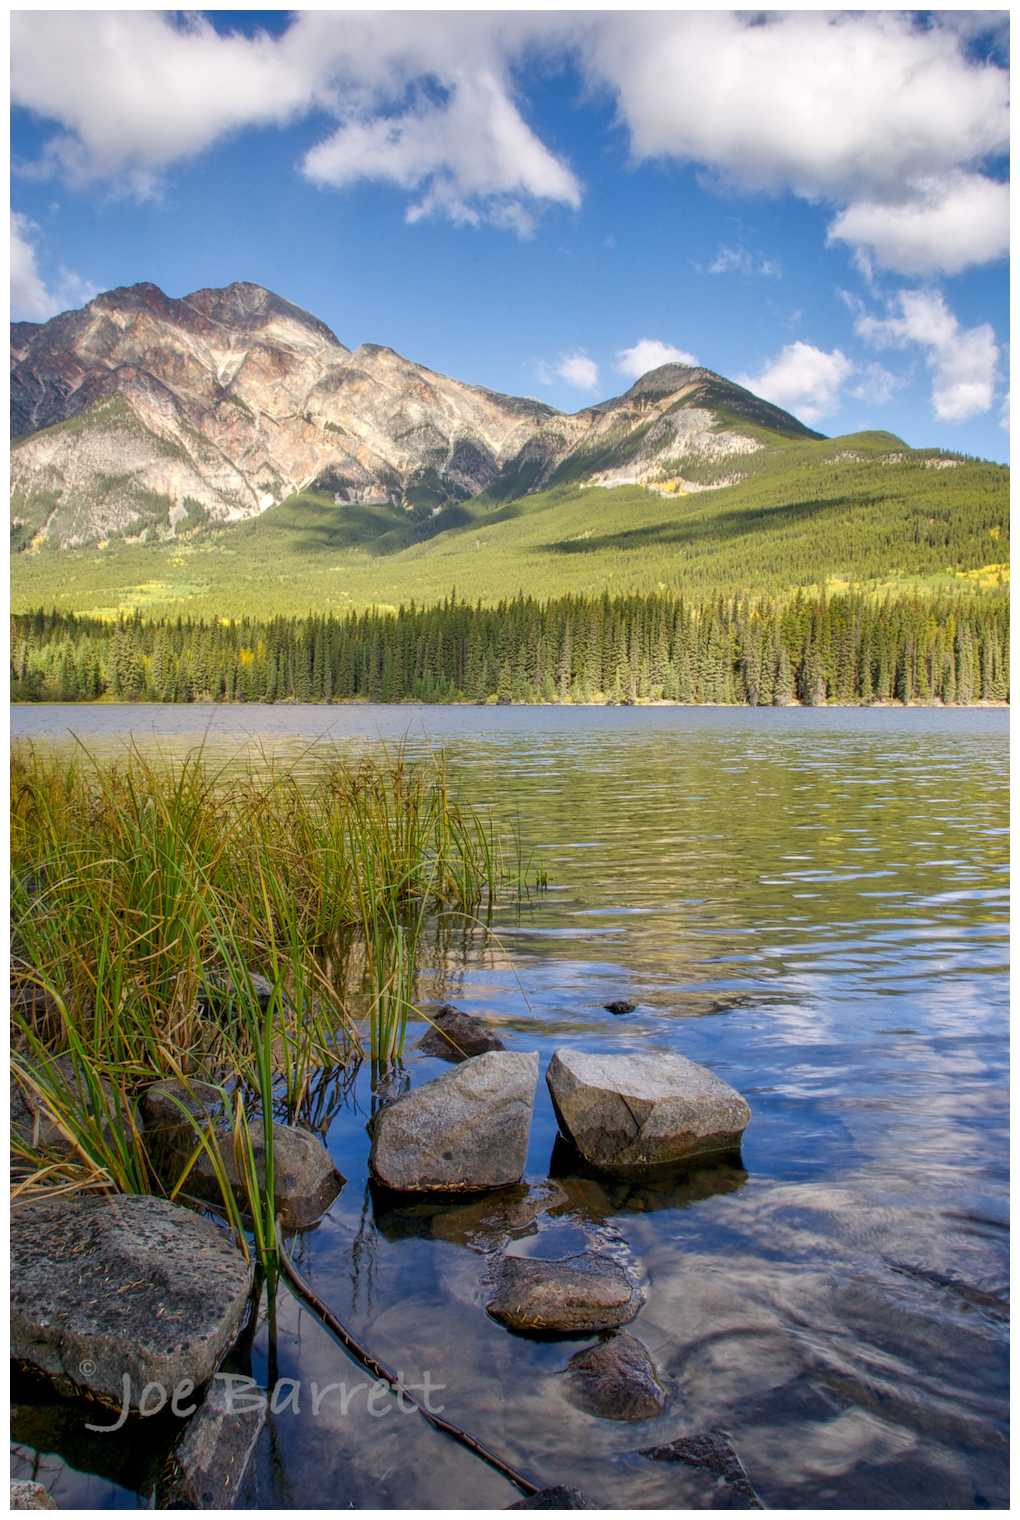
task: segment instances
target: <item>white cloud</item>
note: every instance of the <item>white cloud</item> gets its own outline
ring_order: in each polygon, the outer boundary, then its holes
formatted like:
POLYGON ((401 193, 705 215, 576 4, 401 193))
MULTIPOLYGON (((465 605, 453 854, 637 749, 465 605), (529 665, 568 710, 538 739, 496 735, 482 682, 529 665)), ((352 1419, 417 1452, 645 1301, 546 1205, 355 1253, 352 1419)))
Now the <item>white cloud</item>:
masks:
POLYGON ((854 365, 838 348, 829 353, 800 340, 784 347, 780 354, 766 366, 757 377, 738 376, 736 382, 758 395, 790 410, 808 424, 839 409, 839 390, 855 369, 854 365))
POLYGON ((842 207, 832 235, 872 247, 876 258, 924 258, 926 268, 952 268, 998 255, 1000 222, 993 182, 974 172, 991 155, 1005 153, 1008 140, 1008 76, 1003 68, 970 60, 954 16, 942 12, 921 23, 906 12, 661 12, 610 12, 591 22, 584 47, 589 71, 614 93, 637 159, 674 157, 707 167, 722 183, 743 190, 793 193, 842 207), (963 196, 982 202, 987 233, 968 235, 939 210, 943 203, 963 196))
POLYGON ((59 282, 54 290, 48 289, 38 270, 37 256, 31 235, 39 230, 24 214, 11 212, 10 244, 11 286, 10 306, 12 320, 44 321, 61 311, 84 304, 98 293, 98 289, 67 269, 61 269, 59 282))
POLYGON ((850 394, 856 398, 869 403, 879 405, 887 403, 897 391, 905 385, 905 379, 892 373, 876 362, 868 365, 864 371, 862 380, 850 390, 850 394))
POLYGON ((461 14, 308 12, 299 14, 281 37, 219 36, 209 22, 191 12, 179 25, 163 12, 16 13, 12 33, 13 100, 65 128, 47 144, 46 158, 53 169, 78 182, 108 178, 142 196, 155 192, 161 172, 246 126, 282 126, 313 111, 326 112, 338 128, 308 152, 300 167, 320 185, 344 186, 366 179, 386 181, 419 195, 410 218, 441 212, 462 223, 486 220, 526 233, 532 224, 527 202, 580 203, 580 185, 570 170, 529 129, 515 103, 508 68, 519 42, 514 19, 461 14))
POLYGON ((12 15, 12 99, 60 127, 43 154, 51 169, 78 181, 109 179, 142 195, 154 193, 165 169, 247 126, 282 126, 315 112, 333 123, 303 160, 302 171, 324 185, 346 186, 363 179, 383 180, 415 197, 409 215, 444 214, 464 223, 485 220, 525 233, 541 204, 579 205, 582 188, 573 172, 528 126, 520 106, 520 65, 537 57, 576 57, 589 86, 612 94, 636 160, 668 157, 698 165, 717 183, 744 190, 793 193, 837 208, 830 234, 901 270, 957 269, 1002 253, 1004 190, 983 171, 1008 146, 1008 82, 1006 69, 968 56, 968 39, 992 23, 955 13, 859 12, 585 11, 314 11, 298 12, 281 37, 221 35, 197 13, 22 11, 12 15))
POLYGON ((644 338, 628 349, 618 352, 616 370, 625 376, 637 379, 652 370, 669 363, 677 363, 693 367, 698 365, 697 357, 660 340, 644 338))
POLYGON ((778 277, 781 273, 780 267, 777 261, 755 257, 743 248, 736 249, 722 245, 715 259, 707 268, 707 273, 718 274, 737 272, 747 276, 757 275, 778 277))
POLYGON ((838 215, 829 230, 829 241, 841 240, 871 251, 879 264, 905 274, 923 274, 940 270, 953 275, 969 265, 985 263, 1005 255, 1009 247, 1009 187, 981 175, 959 173, 917 183, 915 197, 895 205, 866 200, 852 204, 838 215))
POLYGON ((1010 431, 1010 392, 1007 391, 1000 413, 1000 425, 1008 434, 1010 431))
POLYGON ((992 408, 999 353, 992 327, 987 323, 968 329, 962 328, 956 316, 949 310, 940 292, 900 290, 894 304, 901 314, 883 319, 865 315, 856 322, 857 333, 878 347, 907 347, 917 344, 925 353, 926 363, 933 373, 932 401, 935 418, 942 421, 962 421, 992 408))
POLYGON ((597 364, 586 355, 582 349, 571 355, 562 357, 556 371, 557 375, 568 384, 583 391, 594 391, 599 385, 599 372, 597 364))

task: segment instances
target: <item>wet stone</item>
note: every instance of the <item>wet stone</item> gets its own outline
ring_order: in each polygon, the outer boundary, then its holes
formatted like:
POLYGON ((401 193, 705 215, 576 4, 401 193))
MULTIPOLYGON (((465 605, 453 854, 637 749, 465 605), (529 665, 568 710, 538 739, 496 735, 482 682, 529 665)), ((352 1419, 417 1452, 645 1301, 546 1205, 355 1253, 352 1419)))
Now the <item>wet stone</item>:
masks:
POLYGON ((582 1411, 606 1419, 621 1421, 636 1421, 654 1418, 666 1409, 669 1399, 645 1346, 626 1332, 608 1338, 572 1357, 565 1372, 565 1394, 569 1402, 582 1411))
POLYGON ((147 1130, 183 1128, 190 1131, 189 1117, 205 1125, 209 1118, 217 1118, 222 1108, 222 1096, 216 1088, 206 1083, 196 1080, 185 1083, 175 1079, 164 1079, 147 1088, 140 1100, 140 1108, 147 1130))
POLYGON ((250 1491, 255 1475, 250 1462, 258 1439, 265 1423, 265 1402, 252 1409, 246 1407, 255 1401, 249 1397, 240 1408, 236 1408, 225 1383, 216 1378, 171 1456, 170 1479, 160 1499, 160 1508, 213 1509, 255 1507, 250 1491))
POLYGON ((515 1331, 578 1334, 614 1329, 633 1320, 644 1303, 644 1294, 617 1262, 590 1251, 557 1261, 504 1256, 493 1269, 494 1292, 485 1308, 496 1321, 515 1331))
POLYGON ((423 1054, 440 1057, 456 1062, 490 1051, 501 1051, 507 1049, 502 1040, 479 1019, 445 1003, 432 1018, 431 1026, 415 1048, 423 1054))
POLYGON ((510 1509, 595 1509, 600 1508, 580 1490, 570 1485, 556 1485, 541 1490, 505 1508, 510 1509))
POLYGON ((533 1186, 522 1186, 505 1189, 495 1196, 455 1206, 436 1214, 432 1220, 432 1238, 446 1240, 485 1254, 504 1249, 513 1239, 535 1231, 535 1222, 544 1213, 569 1202, 567 1193, 556 1182, 546 1182, 533 1186))
MULTIPOLYGON (((302 1230, 314 1225, 337 1198, 345 1182, 320 1138, 298 1127, 273 1123, 274 1208, 286 1230, 302 1230)), ((184 1188, 190 1196, 217 1203, 223 1198, 211 1157, 203 1149, 188 1176, 184 1188)), ((189 1160, 197 1140, 194 1131, 184 1128, 168 1129, 169 1146, 161 1155, 159 1165, 175 1177, 189 1160)), ((247 1189, 235 1162, 232 1131, 218 1131, 218 1148, 224 1171, 232 1190, 242 1208, 249 1208, 247 1189)), ((262 1119, 251 1119, 248 1128, 259 1185, 265 1186, 265 1145, 262 1119)))
POLYGON ((609 1002, 602 1006, 613 1015, 625 1015, 636 1011, 636 1004, 628 1000, 623 999, 609 1002))
POLYGON ((524 1171, 538 1069, 538 1054, 491 1051, 465 1061, 379 1109, 368 1125, 372 1140, 369 1164, 374 1179, 393 1190, 479 1190, 518 1184, 524 1171))
POLYGON ((10 1510, 43 1509, 55 1510, 59 1507, 42 1484, 37 1482, 10 1480, 10 1510))
POLYGON ((546 1077, 559 1125, 588 1163, 612 1171, 625 1172, 735 1147, 750 1118, 750 1109, 742 1096, 708 1069, 675 1054, 663 1052, 624 1055, 594 1054, 563 1048, 554 1053, 546 1077))
POLYGON ((64 1397, 84 1391, 119 1408, 123 1399, 125 1374, 130 1377, 133 1409, 147 1383, 160 1383, 169 1393, 185 1379, 198 1388, 210 1378, 236 1335, 247 1305, 252 1279, 251 1268, 216 1224, 181 1206, 152 1196, 120 1195, 35 1200, 13 1210, 10 1234, 11 1274, 11 1358, 40 1371, 64 1397))
POLYGON ((709 1431, 678 1439, 671 1443, 642 1450, 639 1455, 656 1461, 678 1463, 699 1470, 714 1481, 716 1487, 722 1490, 729 1501, 729 1507, 764 1508, 730 1442, 721 1431, 709 1431))

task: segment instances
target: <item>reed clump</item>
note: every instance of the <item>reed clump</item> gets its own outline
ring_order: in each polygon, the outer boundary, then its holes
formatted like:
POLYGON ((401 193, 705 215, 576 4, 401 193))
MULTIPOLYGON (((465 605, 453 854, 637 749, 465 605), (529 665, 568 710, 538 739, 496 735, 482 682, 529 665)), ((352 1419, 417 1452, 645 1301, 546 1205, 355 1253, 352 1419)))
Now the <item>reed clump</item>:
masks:
MULTIPOLYGON (((217 1083, 231 1123, 238 1173, 252 1176, 249 1214, 259 1255, 273 1242, 271 1124, 266 1124, 265 1178, 257 1198, 245 1117, 253 1110, 294 1119, 322 1105, 323 1077, 370 1055, 380 1066, 400 1056, 424 926, 443 909, 473 917, 509 877, 502 840, 491 818, 460 805, 451 795, 442 759, 415 765, 402 754, 350 762, 337 752, 299 772, 261 756, 258 764, 217 766, 202 749, 182 759, 130 750, 120 759, 101 759, 82 748, 48 755, 24 744, 13 751, 11 780, 12 1016, 15 1071, 37 1117, 14 1132, 19 1197, 46 1188, 166 1192, 150 1161, 135 1111, 138 1093, 160 1076, 217 1083)), ((213 1131, 195 1122, 195 1152, 215 1150, 213 1131)))

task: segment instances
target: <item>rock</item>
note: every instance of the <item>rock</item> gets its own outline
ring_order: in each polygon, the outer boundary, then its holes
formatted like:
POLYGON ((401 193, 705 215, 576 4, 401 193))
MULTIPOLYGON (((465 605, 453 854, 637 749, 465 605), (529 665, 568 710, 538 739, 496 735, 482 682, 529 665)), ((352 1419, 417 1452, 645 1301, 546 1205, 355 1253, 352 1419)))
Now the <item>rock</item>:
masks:
POLYGON ((603 1005, 606 1010, 615 1015, 625 1015, 635 1011, 637 1005, 627 1000, 616 1000, 603 1005))
POLYGON ((369 1164, 373 1176, 387 1187, 402 1190, 477 1190, 519 1183, 524 1171, 538 1069, 538 1054, 492 1051, 469 1059, 380 1109, 368 1124, 372 1140, 369 1164))
POLYGON ((571 1358, 565 1373, 567 1398, 576 1408, 602 1418, 623 1421, 646 1420, 661 1414, 670 1402, 667 1393, 660 1382, 653 1363, 644 1345, 626 1332, 605 1339, 595 1346, 582 1351, 571 1358))
POLYGON ((739 1507, 764 1508, 730 1442, 722 1432, 710 1431, 679 1439, 669 1444, 642 1450, 639 1454, 653 1460, 679 1463, 702 1470, 732 1492, 734 1496, 744 1501, 739 1507))
POLYGON ((458 1062, 489 1051, 506 1050, 505 1044, 476 1017, 460 1010, 449 1004, 443 1004, 432 1020, 432 1026, 414 1048, 425 1054, 458 1062))
MULTIPOLYGON (((302 1128, 273 1123, 274 1208, 286 1230, 301 1230, 316 1224, 338 1195, 347 1180, 340 1174, 321 1139, 302 1128)), ((167 1172, 176 1180, 198 1142, 196 1133, 184 1127, 164 1130, 167 1140, 158 1162, 159 1170, 167 1172)), ((204 1148, 187 1177, 184 1190, 192 1197, 220 1202, 222 1194, 211 1158, 204 1148)), ((249 1208, 248 1194, 235 1160, 232 1129, 219 1129, 218 1147, 224 1170, 234 1195, 244 1210, 249 1208)), ((248 1126, 259 1184, 264 1187, 265 1171, 264 1129, 261 1118, 250 1119, 248 1126)))
POLYGON ((10 1510, 46 1509, 55 1510, 59 1507, 42 1484, 34 1481, 21 1481, 10 1480, 10 1510))
POLYGON ((555 1051, 546 1075, 559 1125, 589 1163, 613 1171, 626 1171, 677 1160, 687 1156, 736 1147, 750 1118, 749 1106, 738 1093, 710 1071, 677 1054, 659 1053, 625 1055, 589 1054, 564 1048, 555 1051))
POLYGON ((252 1281, 252 1269, 214 1223, 178 1205, 149 1195, 90 1196, 38 1199, 13 1210, 10 1235, 12 1294, 11 1357, 43 1372, 63 1397, 84 1391, 120 1407, 124 1397, 123 1375, 130 1374, 133 1409, 146 1385, 155 1381, 170 1393, 185 1379, 200 1388, 212 1375, 236 1335, 246 1308, 252 1281))
POLYGON ((217 1118, 222 1110, 223 1102, 221 1094, 213 1085, 196 1080, 189 1080, 188 1084, 172 1078, 158 1081, 146 1089, 141 1098, 139 1106, 148 1131, 182 1128, 190 1132, 193 1128, 181 1109, 204 1126, 210 1117, 217 1118))
POLYGON ((599 1507, 580 1490, 570 1485, 556 1485, 542 1490, 504 1508, 508 1509, 595 1509, 599 1507))
POLYGON ((221 1509, 258 1506, 243 1502, 239 1505, 256 1443, 265 1423, 265 1401, 253 1409, 247 1407, 256 1401, 249 1395, 240 1408, 235 1408, 225 1383, 215 1380, 171 1456, 169 1481, 160 1497, 160 1509, 221 1509))
MULTIPOLYGON (((204 1012, 219 1015, 241 995, 233 980, 216 972, 206 972, 204 984, 199 995, 199 1002, 204 1012)), ((257 973, 249 972, 248 976, 260 1009, 263 1014, 267 1011, 273 992, 273 987, 268 979, 257 973)), ((290 1006, 284 997, 283 1002, 284 1009, 290 1006)), ((248 990, 242 987, 242 994, 248 990)))
MULTIPOLYGON (((11 1128, 25 1143, 37 1148, 45 1148, 63 1156, 72 1155, 74 1147, 61 1128, 56 1103, 52 1104, 28 1082, 14 1074, 11 1079, 11 1128)), ((52 1058, 59 1098, 62 1102, 94 1115, 95 1108, 82 1072, 70 1054, 52 1058)), ((101 1079, 99 1085, 105 1099, 108 1114, 116 1112, 112 1090, 108 1082, 101 1079)), ((22 1058, 27 1066, 46 1078, 41 1062, 22 1058)), ((103 1126, 109 1130, 108 1122, 103 1126)))
POLYGON ((486 1307, 489 1314, 510 1329, 521 1331, 549 1331, 561 1333, 589 1333, 618 1327, 633 1320, 644 1303, 644 1295, 617 1262, 595 1253, 588 1252, 557 1261, 506 1256, 493 1271, 494 1292, 486 1307))

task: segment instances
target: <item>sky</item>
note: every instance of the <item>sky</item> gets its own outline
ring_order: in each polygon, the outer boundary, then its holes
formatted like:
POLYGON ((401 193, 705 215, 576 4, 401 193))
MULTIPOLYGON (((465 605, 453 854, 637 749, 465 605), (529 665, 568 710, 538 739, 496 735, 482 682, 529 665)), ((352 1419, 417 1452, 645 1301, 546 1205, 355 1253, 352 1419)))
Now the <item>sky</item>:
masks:
POLYGON ((348 347, 372 341, 457 379, 539 399, 568 412, 624 392, 639 375, 671 359, 701 364, 745 385, 829 436, 884 428, 916 447, 938 446, 1002 461, 1008 457, 1008 12, 635 10, 631 11, 13 11, 12 16, 12 318, 41 321, 116 286, 152 281, 173 297, 243 279, 265 286, 324 320, 348 347))

